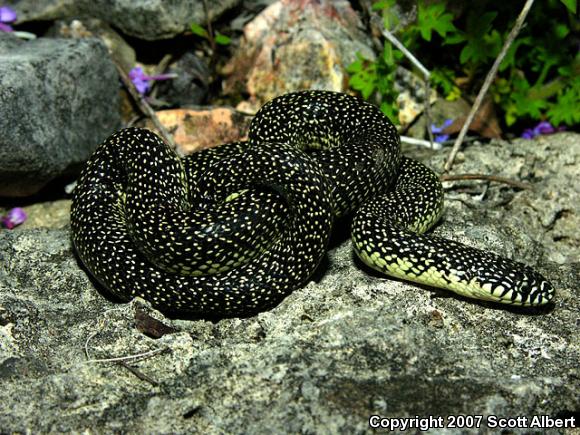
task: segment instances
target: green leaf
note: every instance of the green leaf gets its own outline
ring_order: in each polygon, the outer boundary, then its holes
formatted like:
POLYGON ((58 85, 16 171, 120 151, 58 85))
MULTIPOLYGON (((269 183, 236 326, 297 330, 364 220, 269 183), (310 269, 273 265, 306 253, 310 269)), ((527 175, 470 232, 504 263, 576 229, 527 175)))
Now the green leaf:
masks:
POLYGON ((365 100, 376 90, 377 76, 377 64, 366 59, 359 53, 357 53, 357 59, 347 67, 347 71, 350 75, 349 80, 349 86, 353 89, 359 91, 365 100))
POLYGON ((463 64, 467 63, 470 60, 474 60, 477 56, 477 47, 473 47, 475 46, 468 44, 463 47, 463 48, 460 53, 460 63, 463 64))
POLYGON ((225 35, 218 32, 216 32, 214 39, 217 44, 222 45, 229 45, 231 42, 231 38, 225 35))
POLYGON ((379 93, 385 98, 394 101, 398 93, 394 89, 394 74, 395 68, 391 69, 383 69, 378 72, 376 76, 376 88, 379 93))
POLYGON ((563 66, 562 66, 557 69, 559 75, 561 76, 568 77, 572 75, 572 70, 571 66, 567 65, 563 66))
POLYGON ((516 52, 520 46, 528 46, 532 45, 532 37, 524 37, 522 38, 517 38, 508 49, 504 58, 499 68, 500 71, 504 71, 509 67, 514 67, 516 59, 516 52))
POLYGON ((443 38, 445 38, 447 34, 456 31, 456 27, 452 24, 453 18, 453 14, 447 13, 438 17, 437 21, 434 24, 433 29, 443 38))
POLYGON ((437 68, 432 70, 431 75, 431 80, 434 85, 442 92, 444 96, 448 101, 452 101, 457 99, 461 94, 460 90, 454 82, 455 76, 454 72, 449 68, 443 67, 441 68, 437 68))
POLYGON ((539 86, 545 81, 552 67, 556 66, 562 63, 561 54, 552 51, 543 47, 537 47, 536 50, 537 56, 534 63, 530 68, 532 71, 539 72, 538 78, 536 80, 535 85, 539 86))
POLYGON ((445 12, 445 4, 441 3, 436 3, 425 5, 423 1, 419 2, 419 7, 417 23, 422 38, 427 41, 431 41, 432 30, 436 32, 443 38, 445 38, 446 34, 456 32, 457 28, 453 24, 453 14, 445 12))
POLYGON ((506 107, 504 107, 505 111, 505 117, 506 125, 509 126, 513 125, 516 121, 517 119, 517 115, 516 117, 517 112, 515 104, 511 103, 506 107))
POLYGON ((404 56, 400 51, 396 49, 388 42, 386 42, 383 48, 382 59, 386 67, 391 67, 397 64, 404 56))
POLYGON ((478 11, 474 9, 469 15, 467 21, 467 31, 472 38, 480 38, 484 35, 490 31, 492 22, 493 22, 497 15, 496 11, 484 13, 482 16, 478 11))
POLYGON ((577 10, 577 5, 576 0, 561 0, 561 1, 571 13, 576 14, 577 10))
POLYGON ((528 116, 534 119, 541 119, 543 112, 549 105, 545 99, 541 98, 532 98, 531 96, 535 91, 522 74, 512 76, 511 91, 506 94, 496 94, 503 95, 501 105, 505 113, 506 124, 509 126, 522 117, 528 116))
POLYGON ((362 70, 363 68, 363 64, 364 58, 359 54, 361 53, 356 53, 357 59, 353 62, 347 66, 346 71, 350 74, 354 74, 362 70))
POLYGON ((368 80, 363 78, 359 76, 359 80, 357 81, 357 77, 354 77, 354 80, 350 82, 353 88, 359 91, 364 99, 368 99, 372 94, 376 88, 375 84, 372 80, 368 80))
POLYGON ((496 57, 500 50, 502 43, 501 36, 497 30, 491 30, 491 25, 497 14, 496 12, 489 12, 482 14, 477 10, 473 8, 468 15, 466 23, 466 31, 464 35, 467 43, 462 49, 460 55, 460 64, 471 64, 472 67, 481 63, 485 63, 488 59, 496 57))
POLYGON ((463 42, 465 42, 467 39, 466 35, 460 30, 458 30, 458 31, 452 34, 447 36, 444 41, 444 45, 452 45, 457 44, 463 42))
POLYGON ((378 11, 393 7, 394 1, 395 0, 382 0, 377 2, 372 5, 372 10, 374 11, 378 11))
POLYGON ((382 58, 386 65, 390 65, 394 63, 393 53, 393 49, 391 44, 390 42, 386 42, 383 48, 382 57, 382 58))
POLYGON ((383 102, 380 106, 381 111, 396 125, 398 125, 399 124, 398 119, 398 108, 395 103, 391 103, 383 102))
POLYGON ((486 53, 487 51, 486 57, 496 58, 500 51, 502 47, 503 42, 500 34, 497 30, 493 30, 488 34, 484 35, 483 39, 486 49, 486 53))
POLYGON ((495 79, 494 86, 494 92, 498 94, 509 94, 511 91, 511 87, 509 82, 504 78, 500 78, 495 79))
POLYGON ((515 106, 515 112, 518 117, 528 115, 534 119, 540 119, 542 116, 542 110, 546 108, 548 104, 547 101, 542 98, 531 98, 530 95, 537 91, 532 88, 524 76, 515 76, 513 82, 513 88, 510 96, 512 101, 515 106))
POLYGON ((484 35, 478 38, 470 38, 460 53, 460 62, 463 64, 470 63, 474 65, 485 63, 488 59, 495 58, 501 48, 501 37, 498 32, 494 30, 490 34, 484 35))
POLYGON ((195 23, 192 23, 190 27, 193 34, 206 38, 208 38, 208 34, 207 30, 203 27, 195 23))
POLYGON ((566 25, 558 23, 554 27, 554 32, 555 36, 559 39, 563 39, 569 34, 570 30, 566 25))
POLYGON ((386 30, 394 30, 400 22, 400 18, 399 16, 398 9, 394 7, 397 0, 388 0, 390 1, 380 2, 378 3, 384 3, 382 8, 383 24, 386 30))
POLYGON ((579 86, 571 86, 559 95, 556 103, 548 110, 547 114, 551 123, 556 126, 562 123, 569 125, 574 125, 580 123, 580 111, 578 111, 578 101, 580 101, 580 91, 579 86))

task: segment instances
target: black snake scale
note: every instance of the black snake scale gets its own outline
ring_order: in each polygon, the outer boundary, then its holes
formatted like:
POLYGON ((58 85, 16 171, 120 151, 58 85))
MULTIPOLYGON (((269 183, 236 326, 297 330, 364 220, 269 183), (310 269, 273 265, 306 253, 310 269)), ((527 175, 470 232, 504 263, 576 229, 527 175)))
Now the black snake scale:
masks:
POLYGON ((184 158, 178 157, 160 138, 145 129, 129 128, 116 133, 99 146, 83 171, 74 193, 71 220, 73 243, 84 265, 99 282, 124 301, 140 295, 165 312, 215 316, 247 315, 275 306, 290 292, 306 283, 325 254, 334 218, 354 211, 352 234, 354 249, 361 259, 375 269, 400 278, 448 289, 465 296, 518 305, 539 305, 547 303, 555 293, 549 282, 525 265, 451 241, 422 234, 440 218, 444 199, 437 175, 421 164, 401 156, 397 131, 377 107, 349 95, 326 91, 304 91, 283 95, 266 104, 252 120, 248 142, 228 144, 184 158))

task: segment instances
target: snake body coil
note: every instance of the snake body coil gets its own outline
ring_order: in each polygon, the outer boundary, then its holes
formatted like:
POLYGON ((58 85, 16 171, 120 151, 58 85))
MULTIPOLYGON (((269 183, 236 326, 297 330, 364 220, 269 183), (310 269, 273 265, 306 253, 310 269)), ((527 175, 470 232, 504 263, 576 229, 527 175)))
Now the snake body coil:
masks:
POLYGON ((324 255, 334 218, 355 211, 352 230, 354 251, 369 266, 395 277, 444 288, 471 297, 518 305, 543 305, 555 294, 550 283, 527 266, 447 240, 421 235, 439 220, 443 207, 443 194, 437 175, 421 164, 401 156, 398 133, 377 107, 346 94, 323 91, 302 91, 281 96, 266 104, 252 120, 248 142, 227 144, 181 159, 155 135, 147 130, 131 128, 116 133, 99 146, 82 173, 74 193, 71 221, 73 243, 82 261, 93 276, 116 296, 128 301, 139 295, 163 311, 211 316, 247 315, 272 307, 309 279, 324 255))

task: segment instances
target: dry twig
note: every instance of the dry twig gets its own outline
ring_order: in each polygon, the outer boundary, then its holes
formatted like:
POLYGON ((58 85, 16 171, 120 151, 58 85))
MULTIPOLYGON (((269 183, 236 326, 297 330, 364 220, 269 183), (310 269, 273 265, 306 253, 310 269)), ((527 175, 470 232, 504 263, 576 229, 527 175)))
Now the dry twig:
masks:
POLYGON ((448 172, 451 168, 456 155, 462 144, 463 139, 477 112, 490 86, 496 75, 497 71, 509 48, 517 36, 534 1, 535 0, 527 0, 520 13, 497 58, 489 71, 463 126, 454 144, 444 168, 444 172, 448 172))
POLYGON ((211 18, 208 5, 207 0, 202 0, 207 27, 208 39, 210 46, 211 51, 210 64, 210 68, 213 69, 217 62, 217 46, 215 41, 215 37, 212 25, 211 18))
POLYGON ((131 366, 125 362, 124 361, 120 361, 116 364, 125 368, 135 375, 138 378, 146 382, 147 382, 156 387, 159 386, 159 383, 139 370, 131 366))
POLYGON ((391 32, 384 28, 382 21, 379 16, 375 14, 372 18, 372 20, 376 26, 380 29, 383 36, 387 39, 409 59, 421 72, 425 78, 430 78, 430 71, 408 50, 391 32))
POLYGON ((159 120, 154 111, 141 94, 136 89, 133 83, 130 79, 127 74, 119 64, 115 62, 118 73, 124 85, 129 93, 136 103, 143 114, 149 117, 163 138, 172 149, 175 149, 175 144, 171 135, 159 120))
POLYGON ((472 180, 484 180, 496 182, 513 186, 522 189, 532 189, 532 186, 528 183, 522 182, 499 176, 490 175, 482 174, 445 174, 440 176, 440 181, 449 181, 472 180))
POLYGON ((428 135, 431 148, 434 148, 434 139, 433 134, 430 128, 431 123, 430 102, 430 71, 405 47, 391 32, 384 28, 382 21, 378 15, 374 14, 370 20, 380 29, 383 36, 405 55, 419 70, 423 75, 425 83, 425 93, 424 108, 426 120, 428 135))
MULTIPOLYGON (((92 358, 89 348, 90 341, 100 333, 104 325, 104 318, 98 321, 97 327, 94 328, 92 333, 88 336, 85 342, 84 349, 85 355, 88 363, 118 362, 137 361, 151 357, 155 355, 163 354, 171 351, 171 349, 166 347, 136 354, 119 357, 105 358, 92 358)), ((105 313, 112 312, 121 312, 123 308, 114 308, 105 311, 105 313)))
POLYGON ((405 136, 400 136, 400 139, 401 143, 405 143, 413 145, 417 145, 429 148, 435 150, 440 150, 442 147, 440 143, 434 142, 430 142, 426 140, 405 136))
POLYGON ((438 144, 438 148, 435 145, 434 136, 432 130, 431 131, 432 122, 430 102, 431 87, 430 84, 430 78, 426 76, 425 81, 425 97, 424 106, 426 122, 426 126, 430 144, 433 149, 439 149, 442 147, 438 144))
MULTIPOLYGON (((173 58, 173 54, 166 54, 160 61, 156 67, 156 72, 155 70, 154 76, 164 74, 167 69, 173 58)), ((156 98, 159 89, 157 86, 158 80, 152 80, 151 87, 149 95, 154 99, 156 98)))
POLYGON ((162 348, 158 349, 155 349, 147 352, 119 357, 115 357, 98 359, 91 359, 87 360, 87 363, 92 363, 115 362, 132 361, 136 361, 148 358, 152 356, 165 353, 171 350, 168 348, 162 348))

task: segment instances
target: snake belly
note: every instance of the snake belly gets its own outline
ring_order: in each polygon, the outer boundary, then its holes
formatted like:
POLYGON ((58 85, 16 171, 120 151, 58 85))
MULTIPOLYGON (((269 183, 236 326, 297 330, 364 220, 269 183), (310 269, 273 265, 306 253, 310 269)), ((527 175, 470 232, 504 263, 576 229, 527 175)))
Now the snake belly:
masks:
POLYGON ((84 168, 74 191, 71 218, 72 242, 82 263, 105 288, 125 302, 139 296, 166 313, 208 316, 233 316, 250 315, 277 305, 284 297, 307 282, 325 254, 334 218, 354 212, 352 235, 355 252, 368 265, 391 276, 446 289, 468 297, 518 305, 545 305, 555 294, 550 282, 523 264, 444 239, 422 234, 436 223, 443 211, 443 192, 437 175, 425 166, 401 155, 397 130, 376 106, 346 94, 327 91, 301 91, 277 97, 263 106, 251 122, 248 142, 230 143, 182 159, 151 131, 135 128, 120 130, 99 146, 84 168))

